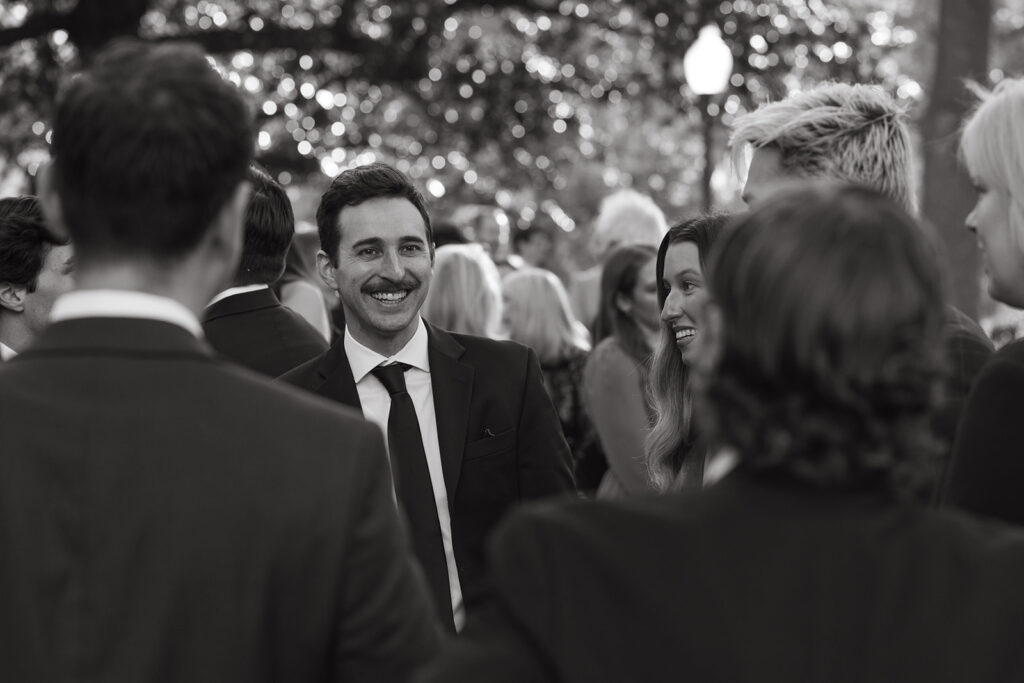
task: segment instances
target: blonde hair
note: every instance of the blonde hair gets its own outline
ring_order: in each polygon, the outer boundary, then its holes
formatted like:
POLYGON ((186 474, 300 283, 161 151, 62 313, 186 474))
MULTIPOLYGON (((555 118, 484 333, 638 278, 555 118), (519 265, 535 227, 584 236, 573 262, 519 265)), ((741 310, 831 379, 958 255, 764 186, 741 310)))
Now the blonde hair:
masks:
POLYGON ((507 275, 503 283, 506 305, 505 316, 509 338, 532 348, 542 363, 555 363, 569 356, 573 350, 590 351, 589 335, 585 326, 573 316, 565 288, 554 273, 540 268, 526 268, 507 275))
POLYGON ((440 247, 436 251, 433 277, 423 309, 423 316, 431 323, 451 332, 496 338, 502 337, 501 326, 503 307, 500 276, 494 263, 480 244, 454 244, 440 247))
POLYGON ((960 155, 974 181, 1005 194, 1009 200, 1010 235, 1022 258, 1021 268, 1024 272, 1024 79, 1004 79, 989 92, 976 84, 968 85, 979 99, 978 105, 965 121, 960 142, 960 155))
POLYGON ((730 139, 736 168, 745 168, 750 148, 772 147, 780 152, 782 167, 795 175, 826 178, 866 185, 898 202, 911 213, 915 213, 912 148, 904 110, 880 86, 831 82, 790 96, 782 101, 766 104, 736 120, 730 139))
POLYGON ((594 225, 594 242, 596 253, 603 254, 615 246, 639 243, 657 247, 668 228, 664 214, 651 198, 630 189, 622 189, 604 198, 601 203, 594 225))

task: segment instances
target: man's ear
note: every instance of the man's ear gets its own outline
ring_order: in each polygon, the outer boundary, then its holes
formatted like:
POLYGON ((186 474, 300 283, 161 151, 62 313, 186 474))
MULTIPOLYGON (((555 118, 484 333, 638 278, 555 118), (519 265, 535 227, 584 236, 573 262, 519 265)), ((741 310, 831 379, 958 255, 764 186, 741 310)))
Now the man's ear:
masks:
POLYGON ((24 312, 25 305, 25 301, 28 291, 26 287, 6 282, 0 283, 0 307, 7 310, 18 313, 24 312))
POLYGON ((41 165, 37 173, 37 197, 44 219, 47 230, 59 239, 66 240, 69 236, 64 217, 63 208, 56 187, 53 165, 52 162, 41 165))
POLYGON ((323 250, 319 250, 316 255, 316 264, 318 273, 324 283, 334 291, 337 292, 338 288, 335 275, 335 270, 328 256, 323 250))

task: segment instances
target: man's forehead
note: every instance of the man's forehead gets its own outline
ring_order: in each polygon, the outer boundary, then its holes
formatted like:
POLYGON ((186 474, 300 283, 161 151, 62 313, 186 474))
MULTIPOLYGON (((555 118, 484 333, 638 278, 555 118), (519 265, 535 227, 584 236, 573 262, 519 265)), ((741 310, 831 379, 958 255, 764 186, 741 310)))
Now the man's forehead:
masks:
POLYGON ((423 217, 413 203, 403 197, 384 197, 368 200, 356 205, 342 207, 337 219, 343 241, 347 237, 354 237, 358 233, 360 239, 375 235, 384 238, 396 238, 400 236, 413 236, 426 239, 426 225, 423 217))

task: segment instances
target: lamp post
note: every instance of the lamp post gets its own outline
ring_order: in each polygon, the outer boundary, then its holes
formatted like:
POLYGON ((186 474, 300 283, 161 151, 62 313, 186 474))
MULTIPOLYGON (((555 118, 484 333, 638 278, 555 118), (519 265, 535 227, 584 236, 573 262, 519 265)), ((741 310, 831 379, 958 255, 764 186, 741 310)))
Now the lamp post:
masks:
POLYGON ((713 137, 714 117, 710 110, 712 96, 724 92, 728 85, 733 69, 733 59, 731 51, 721 38, 720 30, 716 24, 710 23, 701 28, 697 39, 684 54, 683 65, 684 76, 692 92, 697 95, 703 126, 704 162, 702 181, 702 203, 705 211, 710 210, 712 203, 711 179, 713 168, 713 137))

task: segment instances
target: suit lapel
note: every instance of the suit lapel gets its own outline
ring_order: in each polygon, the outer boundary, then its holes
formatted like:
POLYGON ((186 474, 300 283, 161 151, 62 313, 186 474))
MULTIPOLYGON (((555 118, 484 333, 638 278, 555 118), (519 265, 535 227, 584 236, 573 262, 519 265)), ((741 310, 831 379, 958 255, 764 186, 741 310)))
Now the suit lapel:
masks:
POLYGON ((327 351, 317 370, 321 383, 313 389, 316 393, 348 406, 352 407, 362 412, 361 404, 352 371, 345 351, 342 337, 327 351))
POLYGON ((474 374, 473 366, 458 361, 465 349, 449 334, 428 324, 429 341, 428 350, 439 445, 446 488, 450 502, 454 500, 454 493, 457 488, 466 440, 474 374))

